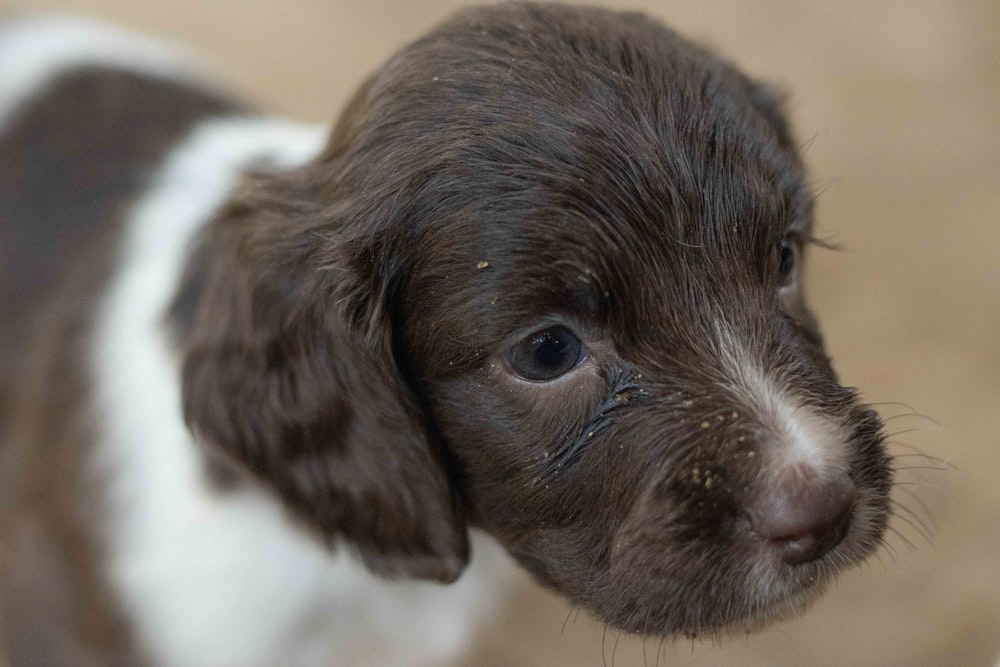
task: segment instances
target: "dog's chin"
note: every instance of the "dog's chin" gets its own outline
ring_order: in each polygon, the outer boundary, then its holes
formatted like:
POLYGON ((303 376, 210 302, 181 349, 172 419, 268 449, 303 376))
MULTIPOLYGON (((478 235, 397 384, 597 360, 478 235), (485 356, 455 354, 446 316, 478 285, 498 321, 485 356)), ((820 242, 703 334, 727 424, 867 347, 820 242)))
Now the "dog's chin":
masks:
POLYGON ((830 581, 823 582, 770 601, 770 604, 763 607, 743 620, 721 630, 721 634, 732 635, 753 634, 769 626, 795 617, 807 610, 827 589, 830 581))
MULTIPOLYGON (((731 564, 731 569, 723 576, 697 581, 695 576, 665 577, 648 577, 640 594, 632 597, 618 596, 611 609, 593 609, 597 616, 610 626, 632 634, 648 636, 705 638, 719 639, 753 633, 801 614, 827 590, 831 581, 845 569, 860 564, 872 549, 848 543, 839 545, 819 560, 792 566, 768 553, 746 554, 742 562, 731 564)), ((632 581, 630 588, 637 590, 642 582, 632 581)), ((690 574, 697 568, 678 568, 690 574)))
MULTIPOLYGON (((793 618, 808 609, 827 589, 834 576, 821 569, 811 581, 793 584, 779 593, 771 595, 757 602, 747 613, 745 617, 728 625, 707 631, 703 629, 702 634, 725 635, 730 636, 755 633, 773 624, 793 618)), ((696 630, 685 634, 698 634, 696 630)))
POLYGON ((754 633, 776 623, 790 619, 804 612, 827 588, 834 575, 830 569, 809 564, 800 567, 803 571, 781 582, 776 582, 765 591, 747 582, 738 590, 718 592, 714 595, 692 595, 701 599, 685 604, 686 611, 679 613, 676 606, 662 607, 654 598, 631 603, 629 613, 598 614, 605 623, 625 632, 645 636, 704 638, 718 639, 754 633))

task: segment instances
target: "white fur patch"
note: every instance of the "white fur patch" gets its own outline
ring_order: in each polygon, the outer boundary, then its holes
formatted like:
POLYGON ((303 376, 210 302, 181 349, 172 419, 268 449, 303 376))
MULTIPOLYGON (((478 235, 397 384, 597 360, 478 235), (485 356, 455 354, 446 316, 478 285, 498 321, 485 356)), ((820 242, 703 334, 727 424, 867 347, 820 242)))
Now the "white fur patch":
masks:
POLYGON ((421 582, 389 582, 375 577, 345 552, 330 553, 290 523, 276 501, 260 490, 241 490, 221 495, 207 490, 201 460, 182 418, 178 366, 163 329, 164 312, 177 287, 189 240, 232 189, 241 166, 264 157, 282 166, 301 163, 321 150, 326 134, 320 130, 271 121, 226 119, 205 122, 168 158, 150 193, 134 208, 121 251, 119 268, 101 309, 93 338, 93 377, 96 390, 96 421, 102 428, 96 471, 108 480, 109 575, 155 664, 185 667, 218 667, 440 664, 457 656, 480 621, 492 611, 514 568, 491 540, 476 538, 470 570, 451 587, 421 582))
POLYGON ((847 453, 846 439, 834 422, 821 417, 782 387, 778 381, 763 370, 758 358, 747 350, 748 342, 741 339, 727 325, 719 324, 717 331, 721 354, 730 378, 738 390, 742 392, 774 431, 774 447, 767 452, 775 471, 791 466, 805 464, 822 475, 826 470, 844 470, 847 453))
POLYGON ((205 69, 203 65, 196 65, 196 59, 182 49, 124 31, 92 20, 54 15, 17 17, 0 24, 0 59, 3 74, 0 78, 0 123, 11 117, 18 108, 57 76, 78 67, 92 65, 138 71, 148 76, 189 80, 202 80, 201 76, 194 74, 205 69))

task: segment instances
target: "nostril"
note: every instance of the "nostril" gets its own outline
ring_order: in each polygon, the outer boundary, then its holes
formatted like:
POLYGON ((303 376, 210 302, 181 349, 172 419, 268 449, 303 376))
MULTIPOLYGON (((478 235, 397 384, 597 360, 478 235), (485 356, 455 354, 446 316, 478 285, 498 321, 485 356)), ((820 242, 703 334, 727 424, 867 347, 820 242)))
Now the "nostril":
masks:
POLYGON ((839 543, 847 532, 856 492, 855 486, 846 475, 823 480, 811 469, 798 469, 779 476, 777 482, 756 504, 751 516, 752 529, 771 544, 780 554, 783 561, 793 566, 818 559, 839 543))

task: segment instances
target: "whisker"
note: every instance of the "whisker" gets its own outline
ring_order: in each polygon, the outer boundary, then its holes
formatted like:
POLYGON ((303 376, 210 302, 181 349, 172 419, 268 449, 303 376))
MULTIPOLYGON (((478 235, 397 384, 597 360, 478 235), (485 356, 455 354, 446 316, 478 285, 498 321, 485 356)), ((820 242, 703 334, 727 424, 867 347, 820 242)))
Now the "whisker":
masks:
POLYGON ((603 667, 608 667, 606 659, 606 654, 605 650, 606 642, 606 637, 608 626, 604 624, 602 635, 602 644, 601 648, 602 652, 602 661, 603 667))
POLYGON ((887 554, 892 558, 893 562, 896 562, 896 557, 899 555, 894 546, 890 544, 887 540, 882 542, 882 546, 886 549, 887 554))
POLYGON ((882 419, 883 425, 893 420, 909 417, 916 417, 930 422, 937 427, 942 427, 942 424, 936 420, 926 415, 915 412, 909 412, 890 416, 882 419))
POLYGON ((644 667, 648 667, 648 663, 646 655, 646 642, 648 638, 649 620, 649 616, 651 611, 651 607, 647 607, 647 612, 645 616, 643 627, 643 638, 642 645, 643 661, 644 667))
POLYGON ((914 543, 908 539, 897 529, 891 525, 886 528, 891 531, 905 543, 908 547, 911 552, 916 550, 916 545, 912 544, 914 543))
POLYGON ((890 439, 903 435, 920 431, 926 431, 931 430, 931 427, 914 427, 908 429, 886 434, 886 439, 890 439))
POLYGON ((814 190, 814 192, 811 199, 815 202, 836 183, 836 179, 828 179, 821 185, 817 183, 818 189, 814 190))
MULTIPOLYGON (((889 441, 889 444, 901 447, 910 451, 913 453, 949 466, 956 470, 958 468, 948 460, 939 458, 928 454, 915 446, 911 444, 899 441, 889 441)), ((903 455, 893 455, 895 458, 903 455)))
POLYGON ((926 528, 919 527, 917 523, 906 517, 892 510, 891 516, 899 520, 904 522, 912 528, 924 539, 930 544, 933 544, 932 536, 926 532, 926 528))
POLYGON ((897 467, 894 469, 898 472, 910 471, 915 470, 931 470, 939 472, 944 472, 948 470, 947 468, 940 466, 927 465, 923 466, 919 465, 906 465, 908 466, 897 467))
POLYGON ((862 403, 866 407, 875 408, 881 406, 886 406, 890 405, 895 406, 900 406, 905 408, 910 411, 915 413, 916 409, 912 406, 908 404, 903 402, 893 401, 883 401, 879 402, 872 402, 862 403))
POLYGON ((932 529, 936 529, 937 528, 933 513, 921 498, 909 488, 902 487, 898 490, 905 493, 924 511, 927 520, 932 529))
POLYGON ((930 545, 934 543, 934 530, 915 512, 906 506, 896 503, 895 507, 907 513, 910 518, 900 516, 899 518, 908 523, 915 522, 923 532, 924 537, 930 545))
POLYGON ((573 604, 570 608, 562 625, 560 632, 561 637, 564 633, 571 615, 572 615, 577 606, 578 605, 573 604))
POLYGON ((940 490, 944 488, 942 485, 933 483, 925 478, 918 474, 921 471, 904 471, 908 472, 914 481, 910 482, 893 481, 893 486, 913 486, 932 489, 936 490, 940 490))
POLYGON ((919 478, 915 481, 893 481, 893 488, 898 487, 917 486, 935 488, 940 488, 923 479, 919 478))
POLYGON ((932 526, 927 522, 925 522, 923 517, 897 499, 893 498, 890 498, 890 502, 894 507, 904 511, 915 520, 919 522, 922 528, 929 532, 932 532, 932 526))
MULTIPOLYGON (((818 136, 819 132, 818 131, 813 133, 811 137, 800 143, 796 148, 796 153, 800 156, 804 156, 807 151, 812 147, 818 136)), ((819 185, 818 183, 811 185, 819 185)))
POLYGON ((893 459, 919 457, 932 462, 937 463, 951 470, 957 470, 957 468, 954 464, 947 460, 920 452, 916 452, 912 453, 891 455, 893 459))

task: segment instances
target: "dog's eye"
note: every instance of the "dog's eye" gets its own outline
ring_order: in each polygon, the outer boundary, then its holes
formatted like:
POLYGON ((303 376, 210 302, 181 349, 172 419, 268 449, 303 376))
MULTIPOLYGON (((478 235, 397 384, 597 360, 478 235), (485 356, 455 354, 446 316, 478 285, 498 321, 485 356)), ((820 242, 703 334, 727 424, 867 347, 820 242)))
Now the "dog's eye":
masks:
POLYGON ((554 379, 564 374, 576 366, 584 356, 583 346, 579 338, 565 326, 557 325, 532 333, 514 346, 510 353, 509 362, 514 371, 523 378, 532 381, 545 381, 554 379))
POLYGON ((779 280, 781 287, 790 284, 796 261, 796 247, 792 240, 786 238, 781 241, 780 247, 779 266, 779 280))

